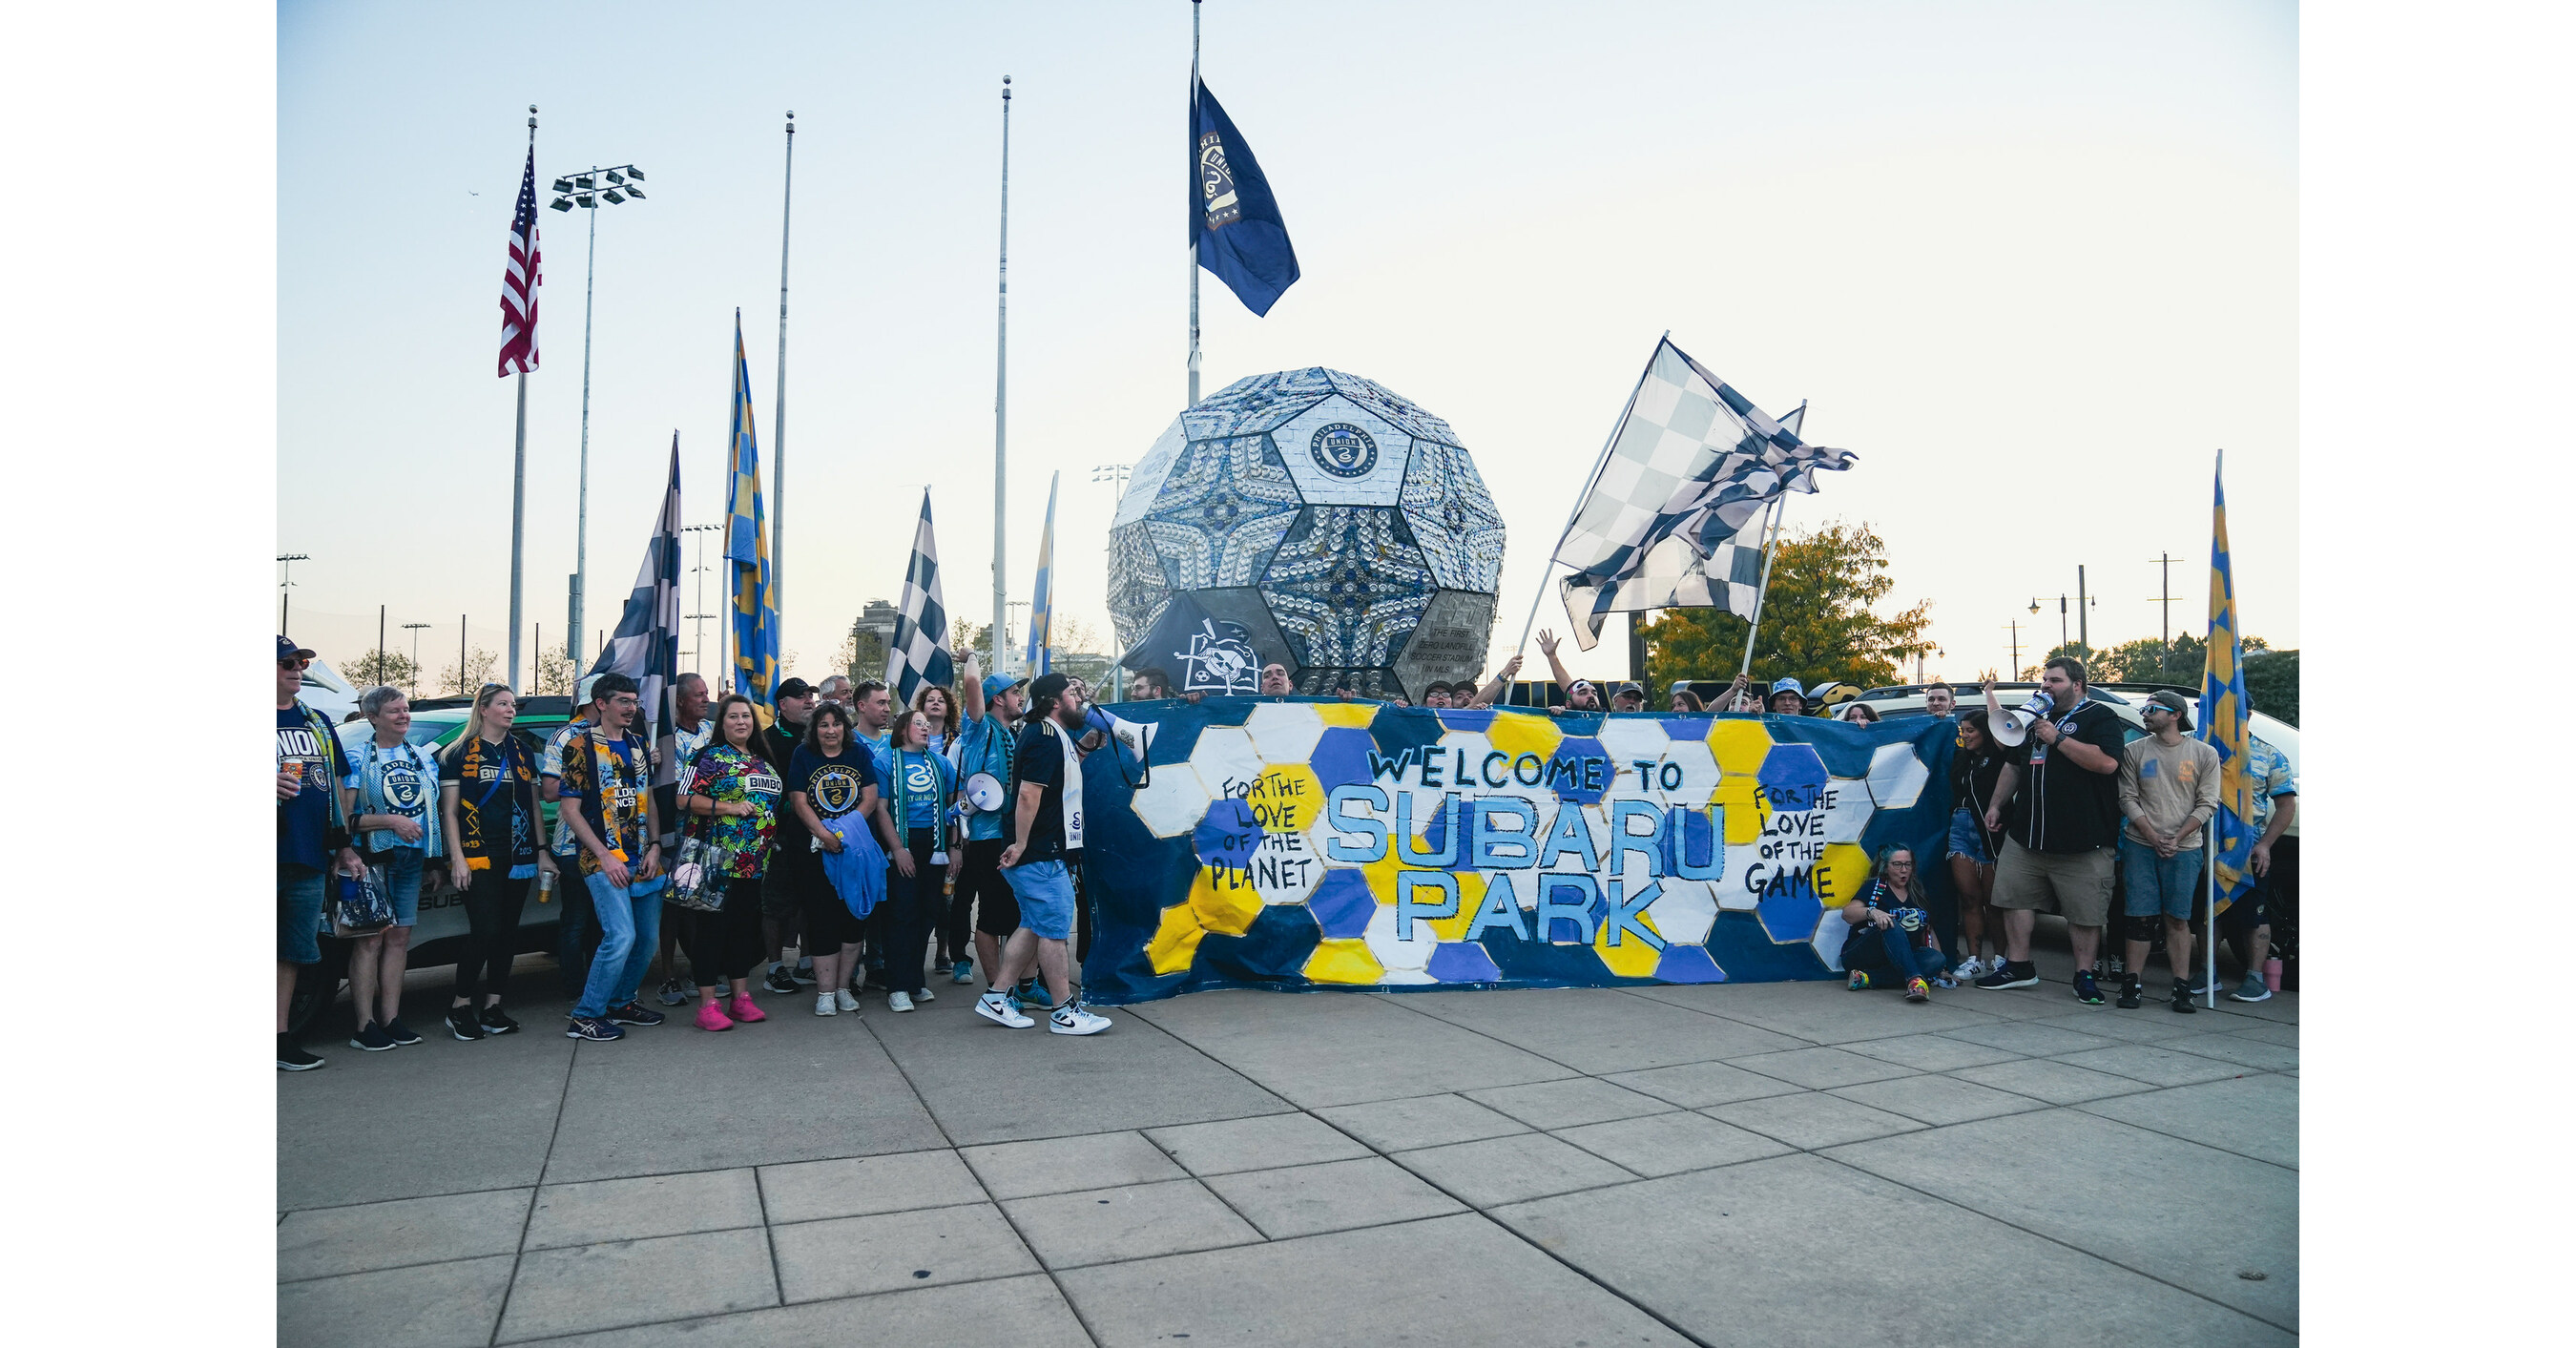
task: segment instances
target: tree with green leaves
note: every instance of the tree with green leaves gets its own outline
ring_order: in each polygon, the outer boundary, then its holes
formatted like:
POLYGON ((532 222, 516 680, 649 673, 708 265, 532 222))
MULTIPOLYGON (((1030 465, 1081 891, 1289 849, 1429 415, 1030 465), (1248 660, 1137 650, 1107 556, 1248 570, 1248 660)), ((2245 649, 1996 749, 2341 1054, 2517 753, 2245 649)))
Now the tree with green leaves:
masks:
POLYGON ((399 652, 369 650, 340 670, 353 687, 362 690, 381 685, 404 689, 407 694, 415 689, 418 670, 415 663, 410 657, 399 652))
MULTIPOLYGON (((1837 521, 1808 533, 1782 537, 1775 546, 1769 583, 1753 653, 1752 672, 1757 680, 1789 676, 1807 684, 1828 680, 1870 686, 1899 682, 1904 663, 1933 648, 1927 638, 1929 600, 1884 617, 1876 607, 1896 589, 1883 541, 1865 521, 1851 526, 1837 521)), ((1652 703, 1660 704, 1662 690, 1680 679, 1726 681, 1743 663, 1748 620, 1721 609, 1669 609, 1645 628, 1652 703)))

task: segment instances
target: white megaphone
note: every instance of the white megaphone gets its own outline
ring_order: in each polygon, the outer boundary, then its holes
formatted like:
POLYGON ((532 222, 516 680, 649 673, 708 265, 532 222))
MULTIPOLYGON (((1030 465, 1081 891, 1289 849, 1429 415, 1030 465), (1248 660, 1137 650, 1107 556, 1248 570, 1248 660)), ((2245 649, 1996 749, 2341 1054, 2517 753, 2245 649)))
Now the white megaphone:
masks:
POLYGON ((2019 708, 2004 711, 1994 718, 1989 728, 1993 739, 1998 743, 2007 746, 2018 746, 2025 742, 2033 725, 2049 716, 2053 709, 2053 699, 2045 692, 2036 693, 2019 708))

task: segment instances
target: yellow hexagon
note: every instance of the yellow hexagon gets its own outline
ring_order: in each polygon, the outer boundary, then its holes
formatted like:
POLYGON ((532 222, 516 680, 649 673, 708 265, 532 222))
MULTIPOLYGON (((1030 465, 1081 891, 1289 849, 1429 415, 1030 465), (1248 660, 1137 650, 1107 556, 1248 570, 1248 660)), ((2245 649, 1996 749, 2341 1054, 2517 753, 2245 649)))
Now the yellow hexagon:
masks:
MULTIPOLYGON (((1597 954, 1611 974, 1622 977, 1652 977, 1660 960, 1660 950, 1635 937, 1634 931, 1621 931, 1622 940, 1617 946, 1610 945, 1608 940, 1613 924, 1604 921, 1597 930, 1594 944, 1597 954)), ((1640 914, 1640 922, 1661 937, 1661 933, 1650 914, 1640 914)))
POLYGON ((1429 920, 1429 924, 1440 939, 1446 941, 1463 941, 1468 928, 1483 905, 1486 895, 1488 876, 1477 872, 1460 872, 1456 875, 1460 897, 1459 909, 1455 917, 1429 920))
POLYGON ((1870 875, 1871 863, 1868 853, 1862 846, 1852 843, 1830 843, 1825 846, 1815 871, 1817 895, 1828 910, 1838 908, 1855 898, 1870 875))
POLYGON ((1376 704, 1363 702, 1341 703, 1316 704, 1316 710, 1324 726, 1328 728, 1338 727, 1369 729, 1378 710, 1376 704))
POLYGON ((1263 900, 1248 871, 1202 865, 1192 886, 1188 907, 1194 912, 1196 922, 1209 932, 1230 935, 1243 935, 1263 909, 1263 900))
POLYGON ((1534 754, 1543 761, 1552 758, 1565 736, 1552 717, 1515 712, 1498 712, 1484 733, 1493 748, 1516 757, 1522 753, 1534 754))
MULTIPOLYGON (((1439 869, 1407 866, 1398 861, 1391 846, 1387 855, 1357 868, 1361 870, 1373 896, 1381 907, 1391 907, 1397 901, 1398 885, 1404 877, 1441 874, 1439 869)), ((1465 929, 1484 899, 1487 877, 1477 872, 1454 872, 1460 895, 1460 911, 1451 918, 1417 920, 1431 926, 1442 940, 1462 940, 1465 929)))
POLYGON ((1303 977, 1314 982, 1349 984, 1376 984, 1384 976, 1384 970, 1363 938, 1320 940, 1303 968, 1303 977))
POLYGON ((1713 757, 1723 774, 1751 776, 1757 774, 1774 741, 1758 721, 1718 719, 1712 722, 1707 739, 1713 757))
POLYGON ((1268 765, 1252 783, 1245 801, 1266 832, 1277 833, 1302 833, 1321 813, 1325 795, 1311 766, 1302 763, 1268 765))
POLYGON ((1183 903, 1164 909, 1158 930, 1147 946, 1147 953, 1154 974, 1165 975, 1187 971, 1194 961, 1196 949, 1206 933, 1191 904, 1183 903))

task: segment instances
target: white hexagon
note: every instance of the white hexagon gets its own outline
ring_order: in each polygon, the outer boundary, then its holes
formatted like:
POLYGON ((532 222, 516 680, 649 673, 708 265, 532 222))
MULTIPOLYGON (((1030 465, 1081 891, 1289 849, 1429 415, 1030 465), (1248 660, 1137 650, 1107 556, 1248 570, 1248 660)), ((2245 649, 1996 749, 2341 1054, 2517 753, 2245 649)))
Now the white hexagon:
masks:
POLYGON ((1605 720, 1594 737, 1602 744, 1613 766, 1630 781, 1635 778, 1634 761, 1641 760, 1651 763, 1659 761, 1672 741, 1660 720, 1613 718, 1605 720))
POLYGON ((1826 811, 1824 839, 1827 843, 1859 843, 1876 807, 1871 798, 1868 782, 1861 779, 1836 777, 1829 779, 1830 808, 1826 811))
POLYGON ((1249 870, 1253 885, 1265 905, 1304 904, 1319 885, 1327 866, 1313 829, 1296 833, 1266 832, 1251 858, 1249 870))
POLYGON ((1829 910, 1823 916, 1811 941, 1812 946, 1828 968, 1842 973, 1841 951, 1846 940, 1854 928, 1840 916, 1839 911, 1829 910))
POLYGON ((1873 755, 1868 778, 1869 793, 1878 807, 1901 810, 1913 807, 1928 780, 1928 771, 1909 742, 1881 745, 1873 755))
POLYGON ((1661 761, 1678 765, 1681 770, 1681 786, 1663 787, 1666 776, 1659 769, 1658 784, 1668 804, 1696 810, 1707 807, 1715 797, 1721 781, 1721 773, 1705 740, 1675 741, 1670 744, 1661 761))
POLYGON ((1261 703, 1253 709, 1244 727, 1263 760, 1272 763, 1304 763, 1308 761, 1324 729, 1323 722, 1313 705, 1297 703, 1261 703))
POLYGON ((1209 726, 1202 729, 1189 760, 1213 798, 1244 798, 1266 765, 1249 736, 1242 728, 1209 726))
POLYGON ((1647 912, 1659 934, 1670 944, 1704 945, 1717 913, 1717 904, 1711 888, 1713 882, 1669 877, 1659 880, 1661 891, 1647 912))
POLYGON ((1396 906, 1381 903, 1369 921, 1364 938, 1388 976, 1382 981, 1390 983, 1417 983, 1433 981, 1427 973, 1427 964, 1440 942, 1430 922, 1418 917, 1412 924, 1412 939, 1399 941, 1396 936, 1396 906))
POLYGON ((1168 838, 1188 835, 1199 825, 1214 797, 1189 763, 1161 764, 1152 769, 1151 780, 1132 794, 1132 810, 1156 837, 1168 838))
POLYGON ((1757 887, 1748 883, 1748 879, 1757 871, 1767 874, 1772 863, 1761 857, 1762 844, 1758 842, 1728 845, 1724 849, 1724 867, 1720 878, 1711 882, 1719 908, 1731 910, 1750 911, 1757 907, 1760 895, 1757 887))

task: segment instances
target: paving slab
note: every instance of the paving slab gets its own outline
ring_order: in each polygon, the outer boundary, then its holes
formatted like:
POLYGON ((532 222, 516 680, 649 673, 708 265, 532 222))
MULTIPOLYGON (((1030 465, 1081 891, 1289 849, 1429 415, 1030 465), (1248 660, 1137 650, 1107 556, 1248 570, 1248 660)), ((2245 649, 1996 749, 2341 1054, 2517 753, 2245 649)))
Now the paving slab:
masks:
POLYGON ((1467 1097, 1538 1129, 1553 1129, 1669 1111, 1675 1107, 1661 1099, 1591 1078, 1575 1079, 1467 1092, 1467 1097))
POLYGON ((1401 1342, 1409 1348, 1487 1348, 1495 1344, 1680 1345, 1688 1343, 1633 1307, 1478 1215, 1463 1215, 1065 1272, 1060 1282, 1101 1348, 1171 1348, 1175 1342, 1254 1341, 1283 1348, 1332 1348, 1401 1342))
POLYGON ((1095 1189, 1007 1201, 1002 1208, 1038 1257, 1051 1269, 1164 1255, 1259 1241, 1262 1235, 1194 1177, 1163 1182, 1095 1189))
POLYGON ((1804 1087, 1819 1089, 1889 1079, 1910 1074, 1912 1069, 1833 1047, 1814 1047, 1737 1059, 1733 1065, 1804 1087))
POLYGON ((1737 1100, 1792 1093, 1805 1089, 1797 1084, 1724 1063, 1702 1063, 1613 1075, 1604 1079, 1684 1108, 1698 1108, 1737 1100))
POLYGON ((2295 1048, 2299 1046, 2299 1026, 2294 1023, 2278 1023, 2241 1018, 2222 1018, 2211 1027, 2243 1038, 2295 1048))
POLYGON ((508 1342, 756 1308, 779 1302, 766 1231, 752 1229, 682 1235, 530 1252, 522 1254, 496 1341, 508 1342))
POLYGON ((1478 1208, 1580 1189, 1634 1180, 1633 1173, 1559 1139, 1543 1134, 1529 1134, 1401 1152, 1390 1158, 1446 1192, 1478 1208))
POLYGON ((2294 1333, 2298 1326, 2298 1175, 2293 1171, 2072 1109, 2052 1109, 1963 1123, 1943 1130, 1834 1148, 1825 1155, 2183 1288, 2294 1333), (2249 1268, 2268 1275, 2257 1283, 2237 1276, 2249 1268), (2204 1220, 2172 1221, 2173 1213, 2207 1214, 2204 1220))
POLYGON ((994 1199, 1004 1200, 1048 1194, 1182 1178, 1187 1172, 1139 1132, 1125 1131, 965 1148, 961 1154, 994 1199))
POLYGON ((1091 1341, 1049 1277, 1028 1275, 956 1285, 932 1285, 864 1297, 813 1302, 713 1317, 682 1320, 549 1341, 549 1348, 846 1348, 856 1340, 888 1344, 929 1345, 956 1341, 959 1324, 971 1324, 979 1341, 1025 1348, 1089 1348, 1091 1341))
POLYGON ((2152 1089, 2147 1083, 2050 1059, 2028 1059, 1959 1070, 1949 1075, 2059 1106, 2152 1089))
POLYGON ((762 1167, 757 1174, 769 1221, 787 1223, 984 1202, 989 1195, 957 1152, 943 1149, 881 1156, 805 1162, 762 1167))
POLYGON ((2146 1325, 2159 1336, 2197 1345, 2287 1344, 2293 1337, 2230 1309, 1957 1206, 1812 1156, 1795 1155, 1499 1208, 1491 1216, 1709 1344, 2130 1343, 2146 1325), (1907 1232, 1900 1251, 1889 1247, 1890 1231, 1907 1232), (2068 1301, 2079 1296, 2085 1312, 2069 1317, 2068 1301))
POLYGON ((2224 1061, 2148 1045, 2125 1044, 2114 1047, 2057 1056, 2058 1061, 2166 1087, 2227 1078, 2247 1073, 2248 1069, 2224 1061))
POLYGON ((288 1213, 276 1226, 278 1280, 289 1281, 516 1252, 526 1225, 533 1190, 525 1188, 466 1194, 434 1196, 288 1213))
POLYGON ((2298 1083, 2290 1077, 2264 1074, 2103 1099, 2078 1106, 2087 1112, 2292 1169, 2299 1168, 2298 1083))
POLYGON ((869 1026, 946 1134, 917 1145, 969 1145, 1086 1132, 1176 1125, 1283 1112, 1293 1106, 1224 1063, 1174 1038, 1128 1008, 1105 1008, 1114 1023, 1110 1030, 1088 1037, 1058 1036, 1040 1028, 1010 1030, 974 1014, 967 986, 922 1011, 901 1015, 870 1012, 869 1026))
POLYGON ((1371 1157, 1225 1175, 1205 1181, 1209 1188, 1268 1237, 1275 1240, 1465 1212, 1465 1207, 1384 1158, 1371 1157))
POLYGON ((1614 989, 1567 988, 1408 994, 1394 1000, 1397 1006, 1466 1027, 1579 1071, 1595 1075, 1719 1059, 1800 1046, 1803 1042, 1774 1032, 1614 989))
POLYGON ((1835 1044, 1994 1023, 1994 1017, 1962 1000, 1966 993, 1947 994, 1932 1004, 1906 1004, 1893 991, 1884 995, 1849 992, 1838 982, 1650 986, 1623 990, 1624 994, 1693 1009, 1813 1044, 1835 1044))
POLYGON ((417 1046, 371 1054, 346 1046, 345 1012, 328 1012, 322 1023, 344 1025, 339 1038, 315 1032, 306 1046, 329 1060, 325 1070, 276 1074, 278 1207, 296 1209, 535 1185, 543 1172, 575 1046, 561 1036, 562 1020, 513 1005, 526 1027, 519 1033, 464 1044, 441 1033, 417 1046), (463 1146, 424 1122, 421 1101, 472 1102, 475 1142, 463 1146), (318 1138, 401 1138, 400 1146, 316 1146, 318 1138))
POLYGON ((769 1020, 720 1034, 701 1033, 676 1016, 658 1028, 629 1030, 626 1040, 579 1046, 546 1180, 564 1182, 713 1169, 920 1149, 948 1144, 929 1114, 857 1016, 817 1017, 790 1011, 794 998, 771 999, 769 1020), (757 1107, 717 1107, 707 1101, 761 1101, 757 1107))
POLYGON ((1038 1263, 996 1206, 977 1204, 793 1224, 772 1228, 779 1282, 789 1303, 851 1296, 929 1285, 969 1282, 1040 1271, 1038 1263))
POLYGON ((1525 1124, 1459 1095, 1447 1093, 1319 1109, 1315 1115, 1384 1153, 1481 1139, 1531 1131, 1525 1124))
POLYGON ((524 1246, 530 1249, 581 1245, 763 1225, 764 1217, 757 1180, 749 1168, 545 1186, 538 1191, 524 1246))
POLYGON ((507 1254, 285 1283, 279 1286, 276 1341, 282 1348, 333 1348, 361 1341, 373 1348, 479 1348, 490 1343, 510 1282, 515 1256, 507 1254))
POLYGON ((1593 1124, 1557 1131, 1554 1135, 1637 1174, 1652 1177, 1734 1163, 1784 1153, 1792 1148, 1768 1137, 1688 1111, 1593 1124))
POLYGON ((1922 1072, 1942 1072, 1964 1067, 2011 1060, 2019 1056, 2009 1051, 1944 1035, 1922 1034, 1878 1040, 1852 1042, 1840 1046, 1846 1051, 1922 1072))
POLYGON ((1763 1134, 1805 1150, 1917 1130, 1926 1126, 1916 1120, 1827 1094, 1811 1092, 1794 1095, 1759 1098, 1700 1110, 1712 1118, 1763 1134))
POLYGON ((2107 1036, 2086 1033, 2032 1020, 1958 1029, 1947 1032, 1950 1037, 2032 1057, 2054 1056, 2115 1046, 2123 1042, 2107 1036))
MULTIPOLYGON (((2139 1008, 2123 1010, 2113 1005, 2081 1008, 2067 1014, 2037 1019, 2027 1023, 2128 1042, 2154 1043, 2202 1032, 2201 1013, 2187 1015, 2174 1013, 2162 998, 2151 994, 2139 1008)), ((2105 985, 2106 996, 2116 996, 2116 991, 2105 985)))
POLYGON ((2255 1040, 2236 1034, 2205 1034, 2165 1040, 2158 1047, 2215 1059, 2262 1071, 2288 1071, 2300 1066, 2299 1050, 2295 1047, 2255 1040))
POLYGON ((1309 1114, 1292 1113, 1230 1121, 1151 1130, 1145 1135, 1193 1175, 1208 1176, 1369 1156, 1369 1148, 1309 1114))
POLYGON ((1302 1108, 1314 1108, 1568 1078, 1578 1073, 1558 1063, 1474 1031, 1390 1004, 1395 995, 1333 994, 1290 996, 1245 990, 1207 993, 1132 1008, 1137 1014, 1302 1108))
POLYGON ((2045 1107, 2041 1102, 2013 1093, 1941 1075, 1925 1075, 1837 1088, 1829 1094, 1937 1126, 2045 1107))

